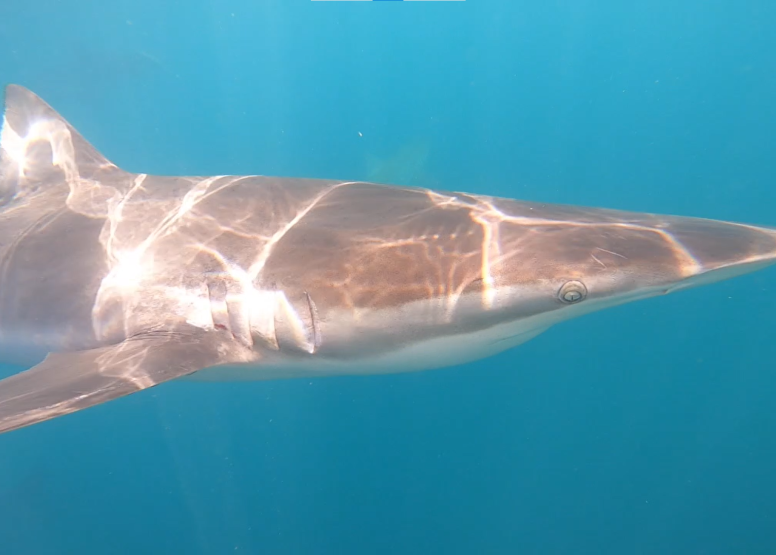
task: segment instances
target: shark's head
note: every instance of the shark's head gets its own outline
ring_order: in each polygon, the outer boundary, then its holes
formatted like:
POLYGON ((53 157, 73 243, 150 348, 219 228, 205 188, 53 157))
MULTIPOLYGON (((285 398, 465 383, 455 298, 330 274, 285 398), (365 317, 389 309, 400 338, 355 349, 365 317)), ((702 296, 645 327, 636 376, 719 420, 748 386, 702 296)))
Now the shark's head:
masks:
POLYGON ((750 272, 776 261, 776 230, 717 221, 568 206, 537 204, 487 197, 358 184, 338 187, 284 235, 269 258, 264 272, 286 291, 302 290, 317 309, 309 321, 316 322, 321 338, 319 365, 330 356, 333 363, 384 367, 386 371, 444 366, 487 356, 529 340, 556 323, 597 310, 750 272))
POLYGON ((484 247, 490 260, 485 278, 476 282, 483 298, 483 317, 492 312, 489 307, 494 307, 507 318, 560 321, 607 307, 718 281, 756 270, 776 262, 776 230, 767 228, 711 220, 554 205, 547 205, 495 200, 490 203, 499 215, 493 225, 499 239, 484 247))

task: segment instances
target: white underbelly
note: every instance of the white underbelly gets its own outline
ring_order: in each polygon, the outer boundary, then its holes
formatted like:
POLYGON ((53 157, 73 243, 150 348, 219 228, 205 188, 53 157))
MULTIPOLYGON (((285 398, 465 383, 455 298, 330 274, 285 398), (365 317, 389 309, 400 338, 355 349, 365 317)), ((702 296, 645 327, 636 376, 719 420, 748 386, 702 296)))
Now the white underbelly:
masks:
POLYGON ((231 365, 204 369, 183 379, 203 381, 244 381, 319 377, 343 375, 363 375, 397 373, 427 370, 457 365, 488 357, 526 342, 545 331, 549 326, 528 329, 511 323, 472 333, 438 337, 415 343, 391 352, 382 353, 377 356, 336 360, 311 357, 303 359, 285 358, 270 354, 265 362, 252 365, 231 365))

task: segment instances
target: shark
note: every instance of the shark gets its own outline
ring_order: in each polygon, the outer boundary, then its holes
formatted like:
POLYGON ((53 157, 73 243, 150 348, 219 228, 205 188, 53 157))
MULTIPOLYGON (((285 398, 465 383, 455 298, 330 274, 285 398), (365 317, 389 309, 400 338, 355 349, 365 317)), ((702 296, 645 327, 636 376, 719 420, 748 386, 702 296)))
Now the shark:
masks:
POLYGON ((257 380, 418 371, 446 367, 488 357, 531 340, 558 323, 601 309, 719 281, 760 269, 776 262, 776 228, 714 220, 535 202, 456 192, 354 181, 256 176, 163 176, 128 172, 109 161, 48 104, 25 87, 8 85, 0 139, 0 362, 28 368, 0 381, 0 433, 33 425, 178 379, 210 381, 257 380))

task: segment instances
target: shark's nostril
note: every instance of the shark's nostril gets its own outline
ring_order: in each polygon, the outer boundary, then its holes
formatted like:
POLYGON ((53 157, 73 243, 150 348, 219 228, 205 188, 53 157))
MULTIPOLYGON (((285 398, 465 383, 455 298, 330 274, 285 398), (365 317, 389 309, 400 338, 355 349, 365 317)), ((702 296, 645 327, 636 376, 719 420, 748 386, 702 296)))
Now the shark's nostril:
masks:
POLYGON ((558 297, 560 301, 566 304, 574 304, 580 302, 586 298, 587 294, 587 287, 581 282, 576 280, 572 280, 565 283, 558 292, 558 297))

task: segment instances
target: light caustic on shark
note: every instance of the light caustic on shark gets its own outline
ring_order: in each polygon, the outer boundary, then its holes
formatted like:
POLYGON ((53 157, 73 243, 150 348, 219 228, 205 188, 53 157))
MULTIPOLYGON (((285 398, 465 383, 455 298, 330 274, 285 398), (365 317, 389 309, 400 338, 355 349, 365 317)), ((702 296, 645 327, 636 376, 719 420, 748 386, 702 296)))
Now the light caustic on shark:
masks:
POLYGON ((489 356, 527 341, 558 322, 603 308, 746 273, 776 262, 776 231, 769 228, 709 220, 527 202, 477 195, 358 182, 249 176, 167 177, 126 172, 108 161, 47 104, 22 87, 8 86, 0 147, 0 360, 32 367, 0 382, 0 433, 70 413, 183 376, 206 380, 245 380, 412 371, 449 366, 489 356))

